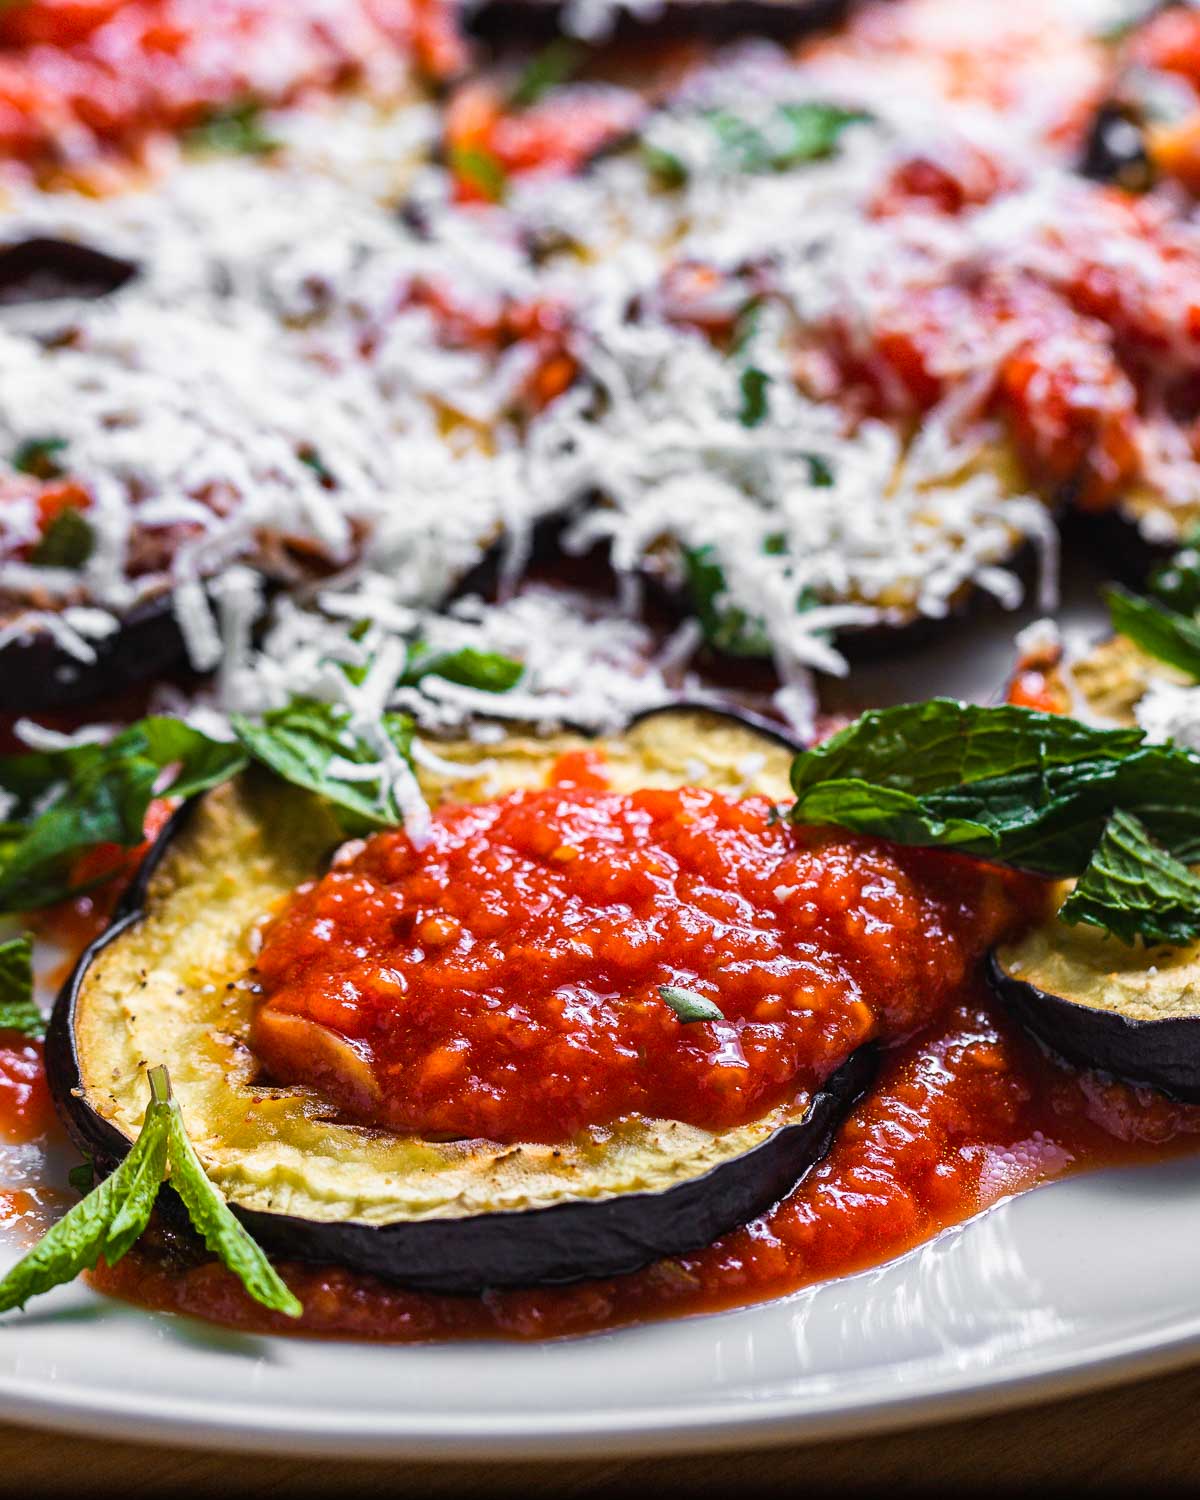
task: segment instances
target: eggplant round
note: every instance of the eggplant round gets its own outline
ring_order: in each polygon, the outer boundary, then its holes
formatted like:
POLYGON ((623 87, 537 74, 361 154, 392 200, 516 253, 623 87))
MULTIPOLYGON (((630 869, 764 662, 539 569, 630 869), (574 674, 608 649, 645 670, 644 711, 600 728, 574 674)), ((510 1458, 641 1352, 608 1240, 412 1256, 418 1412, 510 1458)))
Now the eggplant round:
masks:
MULTIPOLYGON (((124 1156, 143 1119, 147 1067, 165 1061, 204 1167, 254 1236, 277 1258, 336 1263, 420 1289, 467 1293, 485 1288, 559 1283, 631 1272, 663 1256, 695 1250, 771 1206, 826 1153, 840 1121, 869 1084, 876 1063, 873 1048, 856 1051, 816 1094, 799 1094, 748 1125, 717 1133, 672 1120, 630 1116, 554 1145, 408 1137, 346 1121, 315 1089, 273 1086, 249 1045, 255 1009, 253 958, 258 924, 301 882, 320 874, 341 836, 328 814, 312 796, 252 770, 191 804, 167 828, 119 919, 82 958, 56 1004, 47 1040, 47 1071, 55 1102, 76 1143, 106 1172, 124 1156)), ((604 746, 610 780, 620 789, 693 783, 786 797, 791 745, 728 716, 680 707, 646 716, 604 746)), ((547 740, 513 736, 498 747, 459 743, 438 746, 457 773, 422 777, 430 802, 475 800, 542 783, 559 753, 597 742, 566 735, 547 740)))
POLYGON ((1017 942, 994 949, 988 960, 988 981, 1023 1025, 1051 1050, 1077 1066, 1099 1069, 1132 1084, 1148 1085, 1180 1101, 1200 1104, 1200 946, 1127 945, 1089 925, 1069 926, 1053 917, 1017 942))

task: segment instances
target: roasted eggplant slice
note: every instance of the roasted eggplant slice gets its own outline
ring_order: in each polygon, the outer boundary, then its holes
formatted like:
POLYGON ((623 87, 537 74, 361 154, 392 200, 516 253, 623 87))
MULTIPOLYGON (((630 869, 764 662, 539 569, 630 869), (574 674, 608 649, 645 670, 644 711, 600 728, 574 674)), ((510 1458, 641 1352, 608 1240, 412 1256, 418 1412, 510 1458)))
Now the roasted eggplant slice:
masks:
POLYGON ((1200 1102, 1200 943, 1182 947, 1127 945, 1091 926, 1068 926, 1055 917, 1016 942, 993 951, 987 968, 992 986, 1030 1031, 1052 1050, 1076 1065, 1101 1069, 1130 1082, 1150 1085, 1181 1101, 1200 1102))
MULTIPOLYGON (((495 1286, 553 1283, 628 1272, 662 1256, 694 1249, 765 1209, 825 1154, 838 1123, 869 1082, 875 1061, 869 1048, 854 1054, 815 1096, 801 1095, 752 1123, 719 1134, 671 1120, 628 1117, 555 1146, 403 1136, 348 1123, 314 1090, 271 1087, 248 1043, 254 1009, 254 945, 258 922, 299 883, 321 872, 340 836, 310 796, 249 772, 188 808, 161 841, 128 911, 82 959, 56 1006, 47 1046, 47 1067, 55 1100, 77 1143, 107 1171, 125 1154, 143 1116, 146 1066, 165 1061, 204 1166, 261 1243, 278 1257, 338 1263, 424 1289, 464 1292, 495 1286)), ((744 787, 751 771, 756 789, 786 798, 790 747, 734 719, 688 708, 650 714, 606 746, 608 776, 621 789, 701 781, 720 790, 744 787)), ((548 740, 514 738, 499 747, 457 744, 438 747, 459 768, 456 777, 424 782, 431 801, 470 801, 541 783, 558 754, 590 742, 566 736, 548 740)))

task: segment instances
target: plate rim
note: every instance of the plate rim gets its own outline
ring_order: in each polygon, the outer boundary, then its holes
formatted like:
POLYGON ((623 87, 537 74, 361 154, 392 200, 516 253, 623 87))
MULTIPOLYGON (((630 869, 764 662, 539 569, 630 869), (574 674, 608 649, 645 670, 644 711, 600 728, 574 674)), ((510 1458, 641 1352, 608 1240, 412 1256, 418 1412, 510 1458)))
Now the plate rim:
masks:
MULTIPOLYGON (((123 1442, 216 1452, 282 1455, 340 1459, 464 1462, 612 1458, 615 1445, 626 1458, 798 1445, 886 1433, 1019 1409, 1042 1400, 1059 1400, 1163 1374, 1200 1362, 1200 1310, 1168 1331, 1143 1330, 1111 1338, 1066 1357, 1050 1348, 1029 1353, 1013 1366, 964 1383, 945 1370, 913 1390, 882 1398, 870 1392, 847 1401, 844 1394, 816 1401, 795 1395, 732 1403, 726 1398, 641 1413, 635 1408, 612 1408, 599 1413, 462 1415, 406 1421, 402 1412, 388 1419, 272 1403, 255 1407, 169 1395, 151 1400, 89 1386, 40 1381, 33 1389, 17 1375, 0 1375, 4 1421, 38 1430, 123 1442)), ((637 1323, 599 1336, 614 1339, 655 1326, 637 1323)), ((490 1341, 462 1341, 462 1347, 491 1347, 490 1341)), ((592 1335, 557 1342, 589 1343, 592 1335)))

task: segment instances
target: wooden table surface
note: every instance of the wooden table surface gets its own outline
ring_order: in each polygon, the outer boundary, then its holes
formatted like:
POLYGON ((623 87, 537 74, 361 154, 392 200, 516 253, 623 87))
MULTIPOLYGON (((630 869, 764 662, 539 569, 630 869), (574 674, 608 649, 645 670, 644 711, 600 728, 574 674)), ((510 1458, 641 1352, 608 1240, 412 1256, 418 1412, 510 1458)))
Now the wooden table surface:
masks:
POLYGON ((179 1492, 199 1497, 253 1491, 260 1500, 325 1494, 431 1500, 457 1496, 603 1497, 635 1492, 722 1497, 763 1493, 784 1497, 824 1494, 1012 1493, 1033 1486, 1097 1495, 1136 1485, 1162 1490, 1200 1488, 1200 1367, 1133 1385, 1009 1413, 876 1437, 798 1447, 644 1460, 625 1460, 618 1451, 603 1461, 469 1465, 396 1462, 349 1463, 298 1458, 231 1455, 103 1443, 0 1425, 0 1494, 24 1497, 68 1493, 76 1500, 107 1496, 125 1500, 179 1492))

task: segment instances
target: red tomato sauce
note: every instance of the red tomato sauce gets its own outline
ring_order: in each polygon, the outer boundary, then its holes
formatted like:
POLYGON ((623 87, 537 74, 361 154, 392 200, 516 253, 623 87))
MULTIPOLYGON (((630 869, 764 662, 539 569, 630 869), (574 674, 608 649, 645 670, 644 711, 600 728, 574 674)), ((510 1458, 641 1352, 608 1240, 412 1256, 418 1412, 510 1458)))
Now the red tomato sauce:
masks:
POLYGON ((10 1031, 0 1031, 0 1138, 13 1143, 22 1143, 36 1140, 54 1126, 55 1116, 44 1074, 41 1042, 10 1031))
POLYGON ((306 0, 25 0, 0 10, 0 155, 25 161, 76 165, 106 148, 126 150, 154 131, 172 131, 194 124, 213 111, 246 102, 287 103, 306 90, 335 88, 379 70, 382 61, 412 56, 438 77, 459 70, 466 52, 446 0, 347 0, 336 8, 306 0))
POLYGON ((332 871, 302 889, 268 931, 256 963, 265 998, 256 1022, 254 1048, 277 1079, 315 1084, 351 1113, 398 1130, 551 1142, 635 1112, 721 1130, 752 1120, 799 1089, 814 1090, 864 1041, 894 1042, 927 1024, 953 997, 984 950, 1041 899, 1041 885, 972 862, 789 824, 765 797, 740 800, 693 788, 616 793, 578 755, 564 759, 551 786, 436 812, 428 845, 418 850, 402 830, 381 833, 343 854, 332 871), (717 1004, 723 1019, 683 1022, 659 991, 675 986, 717 1004))

